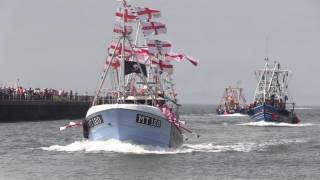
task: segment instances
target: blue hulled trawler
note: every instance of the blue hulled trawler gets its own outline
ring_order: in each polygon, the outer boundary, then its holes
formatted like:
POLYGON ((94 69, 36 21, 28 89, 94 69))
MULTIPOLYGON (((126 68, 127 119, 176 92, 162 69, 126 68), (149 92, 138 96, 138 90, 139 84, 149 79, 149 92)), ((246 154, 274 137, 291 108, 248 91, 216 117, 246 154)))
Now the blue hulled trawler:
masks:
POLYGON ((256 71, 256 75, 258 82, 255 92, 254 99, 254 103, 250 105, 250 114, 251 118, 255 121, 276 122, 292 123, 293 124, 299 123, 300 121, 294 111, 295 103, 289 98, 288 85, 287 81, 289 77, 290 71, 281 69, 281 66, 279 62, 270 63, 268 58, 265 58, 266 63, 263 69, 256 71))

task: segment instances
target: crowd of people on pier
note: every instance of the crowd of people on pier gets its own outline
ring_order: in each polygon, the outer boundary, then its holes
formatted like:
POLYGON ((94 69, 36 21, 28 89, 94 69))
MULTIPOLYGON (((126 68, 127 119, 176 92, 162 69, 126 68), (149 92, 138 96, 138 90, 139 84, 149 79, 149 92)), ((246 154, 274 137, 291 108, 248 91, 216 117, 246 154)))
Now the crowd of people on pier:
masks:
MULTIPOLYGON (((62 90, 63 89, 58 90, 50 88, 24 88, 21 86, 16 87, 12 87, 0 86, 0 99, 3 100, 54 100, 54 97, 60 98, 60 100, 79 100, 80 97, 79 97, 77 92, 62 90)), ((81 98, 81 100, 85 100, 89 98, 81 98)), ((88 96, 87 93, 83 96, 88 96)))

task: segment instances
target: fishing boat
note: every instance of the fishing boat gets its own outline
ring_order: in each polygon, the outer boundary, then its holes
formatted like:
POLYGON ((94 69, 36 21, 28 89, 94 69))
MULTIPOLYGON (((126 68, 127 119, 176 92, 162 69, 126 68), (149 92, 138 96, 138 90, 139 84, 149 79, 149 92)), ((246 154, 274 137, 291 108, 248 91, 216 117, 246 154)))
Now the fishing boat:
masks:
POLYGON ((218 106, 217 105, 216 111, 217 115, 224 116, 242 116, 247 114, 247 110, 246 100, 243 94, 243 89, 237 86, 238 87, 234 87, 230 86, 226 88, 223 95, 218 106))
POLYGON ((258 82, 254 96, 253 104, 250 105, 250 114, 251 118, 255 121, 276 122, 280 122, 296 124, 300 122, 300 120, 297 116, 294 111, 295 103, 293 102, 288 90, 288 80, 290 72, 287 70, 281 69, 280 63, 276 61, 274 63, 270 63, 268 58, 264 58, 266 62, 264 68, 259 70, 255 72, 258 82))
POLYGON ((180 119, 179 114, 179 109, 180 105, 177 100, 177 95, 172 78, 174 62, 188 61, 196 66, 198 61, 186 55, 171 52, 171 42, 157 39, 157 35, 166 33, 167 29, 165 24, 153 20, 161 16, 160 10, 130 5, 126 0, 122 0, 121 5, 117 10, 115 14, 116 20, 113 31, 113 39, 107 51, 107 56, 100 82, 98 87, 91 107, 88 111, 85 118, 82 123, 84 138, 94 141, 100 141, 114 139, 122 141, 126 141, 138 144, 165 147, 178 147, 182 145, 183 141, 183 132, 193 133, 190 129, 186 128, 180 119))

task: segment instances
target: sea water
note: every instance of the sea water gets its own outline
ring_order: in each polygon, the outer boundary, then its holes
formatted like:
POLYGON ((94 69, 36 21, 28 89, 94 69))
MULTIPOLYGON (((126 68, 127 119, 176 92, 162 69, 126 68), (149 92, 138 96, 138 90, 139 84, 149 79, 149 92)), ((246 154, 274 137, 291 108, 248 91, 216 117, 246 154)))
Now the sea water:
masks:
POLYGON ((91 179, 182 179, 186 180, 191 179, 320 179, 320 107, 299 108, 297 112, 302 122, 296 125, 280 123, 251 122, 250 117, 221 117, 214 114, 215 107, 210 105, 186 105, 182 108, 181 119, 187 121, 186 126, 193 128, 194 134, 187 134, 185 143, 182 147, 175 149, 140 145, 136 145, 129 142, 121 142, 114 140, 90 142, 82 139, 82 128, 76 128, 59 131, 59 127, 69 123, 69 120, 33 122, 4 123, 0 124, 0 179, 6 180, 35 179, 64 179, 68 180, 91 179))

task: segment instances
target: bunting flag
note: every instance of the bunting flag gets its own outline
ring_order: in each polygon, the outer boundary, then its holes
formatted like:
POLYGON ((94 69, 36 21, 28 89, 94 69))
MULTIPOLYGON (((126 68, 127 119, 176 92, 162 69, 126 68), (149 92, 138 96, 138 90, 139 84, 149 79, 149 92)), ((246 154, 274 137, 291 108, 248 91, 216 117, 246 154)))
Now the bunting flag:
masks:
POLYGON ((166 54, 165 55, 165 60, 168 61, 175 61, 180 62, 185 59, 187 60, 195 66, 199 65, 198 64, 198 60, 195 59, 189 56, 186 56, 182 54, 168 53, 166 54))
POLYGON ((158 10, 142 7, 136 7, 136 10, 138 18, 142 20, 149 20, 153 18, 156 18, 161 16, 161 12, 158 10))
POLYGON ((167 33, 167 30, 165 24, 157 22, 141 22, 141 28, 144 35, 144 36, 153 35, 163 34, 167 33))
POLYGON ((60 131, 64 130, 68 128, 73 128, 82 127, 82 122, 81 121, 77 121, 75 122, 71 122, 68 124, 64 126, 60 127, 60 131))
POLYGON ((181 62, 184 58, 185 56, 182 54, 170 53, 166 53, 165 56, 165 60, 168 61, 174 61, 181 62))
POLYGON ((135 22, 137 18, 138 17, 136 12, 135 9, 129 6, 123 9, 123 7, 119 7, 116 12, 115 14, 117 22, 118 21, 123 21, 127 23, 128 22, 135 22))
POLYGON ((111 61, 111 57, 109 56, 106 61, 106 65, 110 64, 110 61, 111 63, 111 67, 114 69, 118 69, 120 66, 120 62, 119 58, 116 57, 111 61))
POLYGON ((148 48, 139 48, 133 52, 137 53, 135 54, 140 54, 149 55, 148 52, 149 54, 148 48))
POLYGON ((152 58, 151 61, 152 65, 156 65, 156 68, 157 66, 160 70, 169 74, 172 74, 173 72, 173 65, 172 65, 169 63, 161 60, 155 59, 157 58, 152 58))
POLYGON ((153 40, 149 40, 148 38, 147 43, 147 45, 149 53, 150 54, 154 55, 157 54, 165 54, 170 52, 171 47, 171 43, 168 41, 153 40))
POLYGON ((138 48, 138 49, 134 51, 134 53, 139 61, 143 61, 143 62, 147 60, 149 57, 148 49, 146 48, 138 48))
MULTIPOLYGON (((113 53, 115 53, 115 55, 121 55, 123 46, 122 47, 122 43, 119 43, 117 47, 117 42, 113 41, 109 47, 108 49, 109 53, 109 56, 112 56, 113 53)), ((133 52, 131 48, 127 46, 125 46, 124 50, 125 56, 130 56, 133 52)))
POLYGON ((127 75, 133 73, 141 73, 141 69, 142 70, 142 74, 146 77, 147 77, 147 74, 146 65, 142 64, 143 63, 139 63, 132 61, 125 61, 125 75, 127 75), (140 64, 140 68, 139 66, 140 64))
POLYGON ((133 31, 133 27, 131 26, 124 26, 117 24, 115 24, 114 27, 113 32, 117 33, 115 34, 119 34, 125 36, 126 36, 130 35, 133 31))

